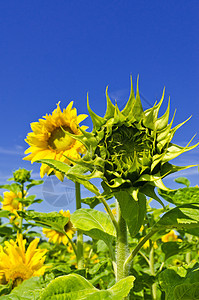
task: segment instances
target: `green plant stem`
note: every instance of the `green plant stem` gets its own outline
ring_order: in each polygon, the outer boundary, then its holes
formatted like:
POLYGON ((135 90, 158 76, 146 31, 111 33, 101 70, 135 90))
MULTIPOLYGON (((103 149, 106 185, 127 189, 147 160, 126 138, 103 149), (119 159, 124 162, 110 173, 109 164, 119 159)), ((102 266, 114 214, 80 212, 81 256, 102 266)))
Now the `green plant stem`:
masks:
MULTIPOLYGON (((112 212, 112 211, 104 198, 105 197, 100 196, 99 199, 104 206, 111 219, 114 226, 116 230, 117 233, 118 231, 118 224, 112 212)), ((116 263, 115 254, 113 249, 109 248, 110 254, 110 258, 111 256, 114 271, 115 275, 117 274, 117 270, 116 263)))
MULTIPOLYGON (((192 255, 190 251, 188 251, 185 256, 186 263, 189 265, 190 264, 192 259, 192 255)), ((186 234, 187 239, 190 244, 192 240, 192 238, 190 234, 186 234)))
POLYGON ((117 206, 117 210, 118 222, 117 220, 118 228, 117 232, 116 249, 116 259, 117 269, 116 280, 117 282, 122 279, 128 276, 128 269, 124 269, 124 265, 126 258, 128 254, 128 249, 127 230, 127 226, 125 221, 121 214, 121 210, 118 202, 116 202, 117 206))
MULTIPOLYGON (((77 231, 77 265, 78 269, 80 269, 84 267, 84 263, 83 248, 83 235, 82 231, 78 230, 77 231)), ((76 198, 76 209, 80 209, 81 207, 81 196, 80 187, 80 183, 76 182, 75 181, 76 198)))
MULTIPOLYGON (((150 240, 150 248, 149 261, 150 271, 152 276, 155 276, 154 261, 154 248, 152 243, 150 240)), ((151 287, 151 289, 152 299, 155 300, 157 299, 157 287, 156 283, 153 283, 151 287)))
MULTIPOLYGON (((19 224, 20 233, 22 234, 23 219, 23 217, 20 217, 19 224)), ((23 199, 25 195, 24 192, 24 183, 21 184, 21 189, 22 199, 23 199)), ((23 201, 22 204, 22 209, 21 209, 23 212, 23 201)))
POLYGON ((103 204, 106 209, 106 210, 109 215, 116 230, 117 233, 118 230, 118 226, 119 228, 118 224, 119 225, 116 220, 112 212, 112 211, 106 201, 101 195, 99 198, 100 200, 103 204))
POLYGON ((143 252, 139 251, 139 254, 145 259, 149 266, 150 266, 150 261, 149 260, 143 252))
POLYGON ((138 244, 128 257, 125 262, 124 267, 125 270, 128 270, 130 267, 132 263, 134 258, 141 248, 146 242, 149 238, 153 236, 158 230, 156 229, 152 230, 151 230, 138 244))
POLYGON ((65 234, 69 241, 71 245, 76 256, 77 257, 78 256, 77 251, 77 249, 75 245, 68 235, 67 235, 66 231, 65 234))

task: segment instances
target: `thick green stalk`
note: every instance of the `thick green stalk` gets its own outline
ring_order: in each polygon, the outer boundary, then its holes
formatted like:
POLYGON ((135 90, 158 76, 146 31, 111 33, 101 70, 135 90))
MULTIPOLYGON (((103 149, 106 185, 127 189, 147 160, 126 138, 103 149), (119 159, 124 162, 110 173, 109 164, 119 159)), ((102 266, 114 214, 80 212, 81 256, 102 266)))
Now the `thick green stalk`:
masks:
POLYGON ((125 262, 124 267, 124 268, 126 271, 127 273, 127 271, 130 267, 132 263, 134 258, 142 247, 150 237, 151 237, 159 230, 155 229, 157 230, 153 230, 148 233, 138 244, 128 257, 125 262))
MULTIPOLYGON (((84 267, 84 263, 83 248, 83 233, 79 230, 77 230, 77 263, 78 269, 80 269, 84 267)), ((76 209, 80 209, 81 207, 81 198, 80 187, 80 183, 76 182, 75 181, 76 197, 76 209)))
MULTIPOLYGON (((150 247, 149 262, 150 269, 151 275, 155 276, 154 261, 154 248, 151 240, 150 242, 150 247)), ((155 282, 153 285, 152 283, 151 290, 152 298, 153 300, 157 300, 157 285, 155 282)))
POLYGON ((116 259, 117 269, 116 280, 117 282, 122 279, 128 276, 128 269, 125 270, 124 268, 124 264, 126 260, 126 258, 128 254, 128 248, 127 231, 127 227, 126 222, 122 216, 121 214, 121 210, 118 201, 117 203, 117 207, 118 225, 117 235, 116 246, 116 259))

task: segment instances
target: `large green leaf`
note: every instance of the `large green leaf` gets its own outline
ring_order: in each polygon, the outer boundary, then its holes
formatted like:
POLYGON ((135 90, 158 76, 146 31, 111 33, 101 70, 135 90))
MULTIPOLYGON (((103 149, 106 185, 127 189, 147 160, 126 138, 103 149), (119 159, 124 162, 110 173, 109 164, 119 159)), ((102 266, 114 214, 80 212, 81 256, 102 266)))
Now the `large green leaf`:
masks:
POLYGON ((174 228, 179 229, 186 229, 199 227, 199 206, 198 202, 193 204, 188 204, 182 205, 171 210, 163 215, 159 221, 155 224, 156 229, 160 228, 160 229, 164 227, 166 229, 174 228))
POLYGON ((117 283, 111 288, 107 290, 99 290, 95 288, 92 284, 83 277, 77 274, 70 274, 68 275, 59 277, 52 281, 45 289, 39 299, 42 300, 62 300, 60 299, 69 300, 75 299, 78 300, 109 300, 107 299, 117 300, 122 299, 127 296, 131 288, 133 287, 134 277, 130 276, 122 280, 117 283))
POLYGON ((127 191, 123 190, 120 190, 122 191, 116 193, 115 196, 117 199, 119 203, 121 209, 121 213, 127 224, 130 233, 133 238, 138 232, 143 223, 146 213, 146 198, 143 194, 139 193, 138 194, 138 201, 134 200, 134 199, 127 191))
POLYGON ((174 270, 173 270, 168 269, 160 273, 159 278, 159 282, 162 290, 165 291, 166 295, 166 296, 165 300, 174 300, 174 289, 177 285, 182 284, 183 280, 184 281, 182 277, 177 274, 174 270))
POLYGON ((18 214, 22 217, 27 221, 34 221, 34 223, 31 223, 32 225, 37 226, 44 227, 49 229, 53 229, 64 234, 65 232, 64 228, 65 226, 68 222, 69 218, 64 216, 57 212, 43 213, 32 211, 28 211, 24 212, 22 211, 18 211, 18 214))
POLYGON ((160 273, 159 277, 159 281, 161 288, 165 291, 166 295, 166 300, 198 300, 199 298, 199 268, 197 263, 192 269, 188 269, 187 271, 187 275, 184 277, 182 277, 175 272, 174 270, 168 269, 160 273))
POLYGON ((19 285, 15 288, 14 288, 10 294, 3 296, 1 296, 1 300, 34 300, 39 299, 39 297, 42 291, 42 288, 45 287, 46 284, 43 282, 41 277, 31 277, 30 279, 26 280, 25 280, 19 285))
POLYGON ((199 283, 195 283, 191 284, 185 284, 179 285, 175 287, 174 294, 175 300, 199 300, 199 283))
POLYGON ((169 202, 174 204, 176 205, 180 205, 188 203, 199 203, 199 188, 197 187, 186 187, 188 188, 183 188, 171 191, 167 191, 160 189, 158 189, 158 191, 159 195, 169 202))
POLYGON ((103 212, 92 209, 86 209, 82 208, 75 211, 71 216, 71 220, 75 228, 76 228, 82 231, 87 235, 93 238, 93 239, 102 240, 111 248, 113 239, 116 235, 115 229, 109 215, 103 212))

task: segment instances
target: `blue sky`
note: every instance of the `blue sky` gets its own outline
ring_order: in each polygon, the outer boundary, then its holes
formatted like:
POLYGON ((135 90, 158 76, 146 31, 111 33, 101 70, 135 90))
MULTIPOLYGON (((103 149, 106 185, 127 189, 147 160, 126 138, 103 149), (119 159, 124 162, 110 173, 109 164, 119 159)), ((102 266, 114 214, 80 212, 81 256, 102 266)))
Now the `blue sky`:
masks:
MULTIPOLYGON (((0 131, 1 136, 0 153, 0 184, 5 183, 7 178, 12 176, 12 171, 22 166, 33 171, 33 178, 39 178, 39 165, 23 161, 23 153, 27 146, 24 140, 30 129, 30 123, 37 120, 47 113, 51 113, 56 108, 56 104, 59 100, 63 109, 72 99, 79 113, 87 113, 86 102, 86 93, 89 92, 90 104, 93 110, 99 115, 103 115, 105 111, 105 87, 109 84, 109 92, 112 99, 116 99, 121 109, 128 98, 131 73, 135 86, 137 74, 140 76, 140 90, 142 97, 143 107, 146 109, 153 105, 156 99, 160 99, 163 87, 166 87, 164 110, 167 105, 168 97, 171 96, 171 114, 177 109, 174 125, 178 124, 192 115, 191 120, 176 133, 174 142, 180 145, 185 145, 198 130, 199 122, 199 91, 198 87, 199 77, 199 2, 194 0, 188 1, 126 1, 108 0, 92 1, 71 1, 63 0, 55 1, 47 0, 29 1, 25 0, 17 1, 0 1, 0 102, 1 106, 0 131)), ((195 149, 190 153, 185 154, 174 162, 179 165, 198 164, 199 150, 195 149)), ((192 185, 198 184, 199 179, 197 167, 175 176, 187 176, 191 181, 192 185)), ((52 210, 60 208, 45 201, 37 210, 52 210)), ((177 186, 173 183, 173 176, 164 182, 171 187, 177 186)), ((42 198, 43 192, 41 187, 37 187, 34 192, 42 198)), ((68 203, 67 208, 74 210, 74 203, 68 203)), ((89 118, 84 123, 91 127, 91 122, 89 118)), ((198 134, 194 142, 199 140, 198 134)))

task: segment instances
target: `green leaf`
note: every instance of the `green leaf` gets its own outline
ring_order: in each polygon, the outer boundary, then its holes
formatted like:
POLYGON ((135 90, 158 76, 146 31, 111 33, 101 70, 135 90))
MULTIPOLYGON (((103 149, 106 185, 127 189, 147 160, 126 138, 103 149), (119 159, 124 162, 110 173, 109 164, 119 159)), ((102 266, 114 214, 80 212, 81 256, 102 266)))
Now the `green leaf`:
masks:
POLYGON ((157 228, 173 229, 171 228, 181 229, 192 228, 199 227, 199 204, 187 204, 175 208, 164 214, 161 218, 155 225, 156 229, 157 228))
POLYGON ((93 184, 88 180, 78 177, 78 173, 77 175, 73 174, 68 174, 67 177, 71 180, 75 182, 77 182, 81 184, 87 189, 96 195, 100 195, 99 189, 93 184))
POLYGON ((93 238, 93 239, 102 240, 109 246, 107 247, 112 247, 112 243, 113 239, 116 235, 115 229, 109 215, 103 212, 92 209, 86 209, 82 208, 75 211, 71 216, 71 222, 73 223, 74 227, 82 231, 87 235, 93 238))
POLYGON ((21 191, 20 185, 16 183, 11 183, 13 184, 8 185, 10 184, 2 185, 0 185, 0 189, 1 188, 11 191, 15 193, 17 193, 21 191))
POLYGON ((31 187, 42 184, 44 181, 42 180, 31 180, 31 183, 26 186, 27 192, 31 187))
POLYGON ((199 300, 199 283, 195 283, 191 284, 183 284, 176 286, 174 290, 174 294, 175 300, 199 300))
POLYGON ((190 185, 190 181, 185 177, 179 177, 175 179, 175 182, 186 185, 187 189, 190 185))
POLYGON ((0 284, 0 296, 10 293, 10 292, 12 289, 12 280, 11 280, 6 284, 0 284))
POLYGON ((149 197, 152 198, 157 201, 164 207, 164 203, 159 198, 156 194, 154 190, 155 188, 156 187, 148 184, 145 184, 141 189, 140 187, 140 192, 149 197))
POLYGON ((127 191, 123 190, 121 190, 115 194, 115 196, 119 203, 121 209, 121 213, 127 224, 130 233, 133 238, 138 232, 143 223, 145 217, 146 211, 146 198, 142 193, 138 193, 138 201, 134 200, 134 199, 127 191))
POLYGON ((43 213, 32 211, 28 211, 24 212, 22 211, 18 211, 18 214, 22 217, 27 221, 32 221, 36 222, 31 225, 35 226, 44 227, 46 228, 55 230, 64 234, 65 232, 64 228, 65 226, 68 222, 69 218, 64 216, 57 212, 43 213))
POLYGON ((42 288, 46 286, 46 284, 44 283, 42 283, 42 277, 31 277, 30 279, 26 280, 25 280, 19 285, 15 288, 14 288, 10 294, 3 296, 1 296, 1 300, 34 300, 39 299, 39 297, 42 291, 42 288))
POLYGON ((81 203, 82 202, 90 206, 90 208, 93 208, 100 203, 101 203, 98 197, 96 196, 92 197, 89 197, 81 199, 81 203))
POLYGON ((5 217, 3 218, 8 218, 9 216, 10 215, 11 215, 10 211, 2 210, 1 208, 0 213, 0 218, 5 217))
POLYGON ((50 167, 64 174, 66 174, 70 168, 71 167, 67 164, 63 162, 51 159, 40 159, 42 160, 38 160, 35 162, 40 163, 46 164, 50 167))
POLYGON ((128 295, 129 291, 133 286, 134 277, 130 276, 122 280, 117 283, 111 288, 107 290, 99 290, 94 287, 90 282, 83 277, 77 274, 70 274, 68 275, 59 277, 55 279, 46 287, 41 296, 39 300, 54 300, 63 299, 68 300, 72 299, 81 300, 104 300, 108 299, 117 300, 121 299, 128 295))
POLYGON ((103 240, 98 240, 96 244, 97 246, 97 253, 104 252, 108 252, 108 248, 106 244, 105 244, 103 240))
POLYGON ((169 241, 170 242, 163 243, 161 247, 162 251, 165 255, 165 260, 166 260, 170 257, 174 255, 179 254, 181 253, 189 247, 191 246, 187 245, 186 245, 181 242, 177 242, 169 241))
POLYGON ((177 205, 196 203, 199 203, 199 188, 197 187, 187 187, 189 188, 184 188, 172 191, 165 191, 161 189, 158 189, 158 191, 159 195, 169 202, 174 204, 177 205))
POLYGON ((168 269, 160 273, 159 278, 159 282, 161 287, 166 294, 166 296, 165 300, 175 300, 174 295, 174 288, 178 285, 183 283, 184 280, 185 279, 180 276, 173 270, 168 269))
POLYGON ((198 264, 196 264, 192 269, 188 269, 187 271, 187 275, 184 277, 179 276, 174 270, 168 269, 160 273, 159 277, 159 281, 161 288, 165 291, 166 295, 166 300, 174 299, 175 300, 192 300, 199 299, 199 271, 198 264))
POLYGON ((0 228, 0 235, 3 236, 8 236, 12 235, 13 231, 12 232, 12 228, 8 227, 5 225, 1 225, 0 228))

